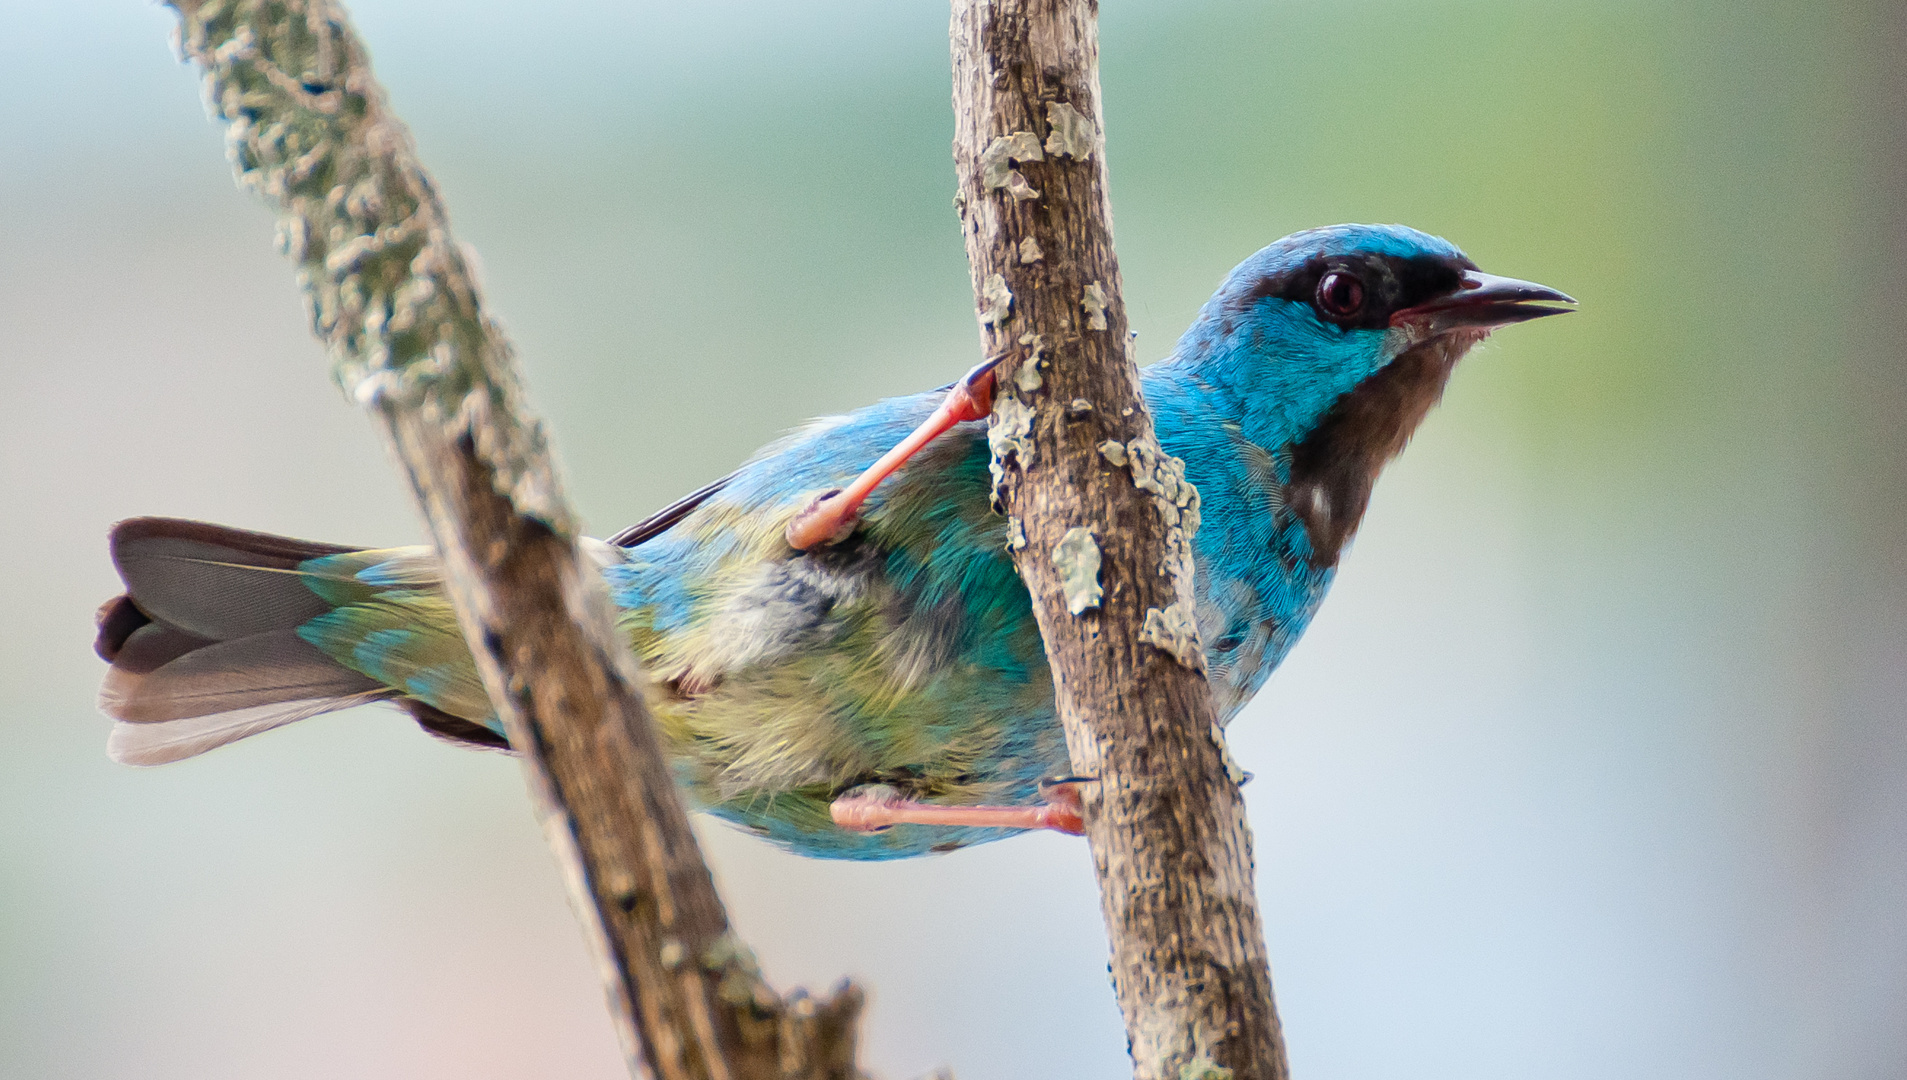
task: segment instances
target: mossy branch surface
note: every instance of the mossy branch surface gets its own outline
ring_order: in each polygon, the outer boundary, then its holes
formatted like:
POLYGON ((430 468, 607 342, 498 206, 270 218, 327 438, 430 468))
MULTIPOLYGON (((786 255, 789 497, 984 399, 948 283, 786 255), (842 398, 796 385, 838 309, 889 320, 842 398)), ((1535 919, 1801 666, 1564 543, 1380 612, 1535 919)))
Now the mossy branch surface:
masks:
POLYGON ((985 356, 1003 356, 991 429, 996 498, 1009 515, 1010 548, 1033 599, 1051 665, 1074 771, 1098 781, 1084 786, 1085 814, 1111 945, 1111 970, 1139 1080, 1283 1080, 1288 1075, 1254 885, 1250 832, 1208 688, 1194 611, 1191 541, 1198 527, 1198 497, 1178 461, 1160 451, 1139 387, 1112 240, 1097 59, 1096 4, 1089 0, 953 0, 952 34, 958 196, 985 356))
POLYGON ((497 325, 485 316, 475 280, 407 131, 391 112, 341 6, 329 0, 178 0, 181 52, 204 70, 208 105, 225 124, 237 177, 279 210, 279 244, 295 263, 315 332, 329 350, 338 384, 382 423, 412 484, 443 563, 450 595, 496 709, 521 756, 535 802, 598 960, 633 1073, 664 1080, 853 1080, 861 991, 845 983, 830 997, 777 996, 762 980, 748 949, 732 933, 643 705, 635 664, 613 629, 611 604, 595 567, 581 555, 542 424, 527 408, 509 345, 497 325))

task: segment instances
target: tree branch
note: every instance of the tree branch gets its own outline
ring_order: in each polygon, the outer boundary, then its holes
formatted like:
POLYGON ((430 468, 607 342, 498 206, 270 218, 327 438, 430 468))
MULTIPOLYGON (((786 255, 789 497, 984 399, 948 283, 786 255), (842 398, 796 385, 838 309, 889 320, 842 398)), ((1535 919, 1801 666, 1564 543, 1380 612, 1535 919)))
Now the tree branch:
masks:
POLYGON ((861 991, 846 983, 827 999, 776 996, 761 979, 750 952, 733 934, 680 802, 597 567, 580 552, 540 423, 525 406, 509 344, 483 312, 475 284, 405 127, 391 113, 341 7, 331 0, 173 0, 182 17, 181 51, 204 69, 210 105, 225 122, 237 175, 280 211, 279 243, 296 263, 316 333, 330 350, 339 384, 381 422, 410 479, 442 561, 448 590, 491 699, 522 759, 535 803, 599 962, 632 1071, 664 1080, 852 1080, 861 991))
POLYGON ((1112 974, 1139 1080, 1283 1080, 1289 1074, 1273 1002, 1243 803, 1215 716, 1195 621, 1191 545, 1199 504, 1179 462, 1161 453, 1139 388, 1112 241, 1097 66, 1096 5, 1092 0, 953 0, 952 42, 959 202, 987 356, 1004 355, 991 427, 997 497, 1009 515, 1016 564, 1030 591, 1051 664, 1073 768, 1099 782, 1086 785, 1086 820, 1111 944, 1112 974))

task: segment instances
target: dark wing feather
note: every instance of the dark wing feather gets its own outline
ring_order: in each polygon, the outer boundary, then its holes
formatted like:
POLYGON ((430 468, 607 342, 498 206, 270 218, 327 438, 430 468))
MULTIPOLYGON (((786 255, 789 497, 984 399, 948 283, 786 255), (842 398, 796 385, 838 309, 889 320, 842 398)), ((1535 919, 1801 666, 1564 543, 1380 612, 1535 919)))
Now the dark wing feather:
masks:
POLYGON ((397 701, 427 733, 448 741, 487 749, 510 750, 510 744, 506 738, 477 723, 444 712, 416 699, 405 698, 397 701))
POLYGON ((647 518, 619 532, 607 541, 612 546, 631 549, 664 532, 680 521, 730 482, 736 474, 731 473, 685 496, 647 518))

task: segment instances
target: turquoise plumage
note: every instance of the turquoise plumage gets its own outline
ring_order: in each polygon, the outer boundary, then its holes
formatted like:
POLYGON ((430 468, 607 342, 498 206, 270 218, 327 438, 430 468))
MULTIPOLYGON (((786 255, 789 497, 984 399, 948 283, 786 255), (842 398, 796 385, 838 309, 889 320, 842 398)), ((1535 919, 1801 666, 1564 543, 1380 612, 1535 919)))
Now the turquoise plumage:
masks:
MULTIPOLYGON (((805 855, 875 859, 946 850, 1008 834, 1000 828, 906 824, 873 833, 837 828, 829 808, 842 793, 875 786, 933 805, 1038 803, 1040 779, 1069 771, 1049 674, 1027 594, 1006 551, 1007 523, 990 508, 985 422, 958 423, 873 491, 846 539, 797 552, 785 537, 789 522, 821 493, 842 487, 933 414, 940 396, 922 393, 813 423, 758 453, 734 473, 613 544, 590 543, 650 684, 648 699, 693 804, 805 855)), ((1308 625, 1362 512, 1375 476, 1436 400, 1455 361, 1493 327, 1557 311, 1561 293, 1480 273, 1450 244, 1403 227, 1345 226, 1294 235, 1258 253, 1233 272, 1168 359, 1141 372, 1159 439, 1203 496, 1203 526, 1194 538, 1199 624, 1220 716, 1229 721, 1308 625)), ((116 530, 114 549, 129 592, 101 609, 100 653, 113 662, 101 702, 116 719, 114 756, 143 764, 176 759, 290 720, 365 700, 396 700, 439 735, 494 746, 503 740, 425 549, 349 550, 160 519, 139 519, 116 530)))

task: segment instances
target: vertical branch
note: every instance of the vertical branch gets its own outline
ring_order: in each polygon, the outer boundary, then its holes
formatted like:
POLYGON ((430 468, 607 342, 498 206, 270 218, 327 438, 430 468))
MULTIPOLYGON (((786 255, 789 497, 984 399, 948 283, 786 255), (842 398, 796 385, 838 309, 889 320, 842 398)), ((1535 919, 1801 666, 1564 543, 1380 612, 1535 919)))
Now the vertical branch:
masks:
POLYGON ((749 950, 733 935, 680 803, 596 564, 579 547, 540 423, 525 406, 509 344, 486 314, 441 202, 370 71, 367 57, 335 0, 172 0, 182 17, 180 47, 205 72, 209 104, 229 125, 229 145, 241 183, 258 191, 280 211, 280 243, 296 263, 316 333, 330 349, 339 383, 383 425, 413 486, 443 564, 446 585, 494 706, 521 756, 532 794, 600 966, 633 1072, 663 1080, 852 1080, 860 991, 846 984, 828 1000, 777 997, 760 978, 749 950))
POLYGON ((1113 978, 1140 1080, 1283 1080, 1287 1073, 1254 886, 1250 837, 1232 766, 1217 725, 1195 620, 1190 540, 1197 527, 1198 501, 1178 461, 1161 453, 1138 385, 1111 236, 1093 0, 954 0, 952 39, 959 203, 987 356, 1003 356, 991 429, 997 500, 1009 514, 1017 567, 1031 592, 1057 686, 1059 712, 1076 772, 1099 780, 1086 786, 1086 819, 1111 945, 1113 978))

